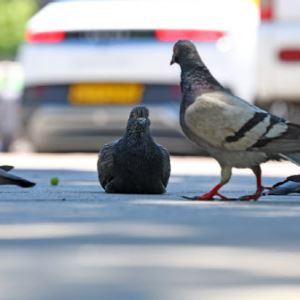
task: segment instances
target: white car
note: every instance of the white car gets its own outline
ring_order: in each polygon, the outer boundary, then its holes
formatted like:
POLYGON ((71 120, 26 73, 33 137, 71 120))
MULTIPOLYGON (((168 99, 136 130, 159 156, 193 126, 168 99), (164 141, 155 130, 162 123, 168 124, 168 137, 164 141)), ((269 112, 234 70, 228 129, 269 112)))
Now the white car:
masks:
POLYGON ((257 98, 257 103, 269 109, 274 113, 290 119, 296 122, 300 121, 300 86, 299 82, 300 74, 300 0, 261 0, 261 24, 259 28, 258 43, 257 98))
POLYGON ((194 41, 201 55, 211 71, 226 87, 238 95, 252 101, 255 95, 255 56, 257 27, 259 22, 257 0, 185 0, 181 1, 135 0, 78 0, 76 1, 59 1, 48 4, 28 22, 26 32, 26 41, 20 49, 19 58, 24 70, 25 86, 22 102, 24 130, 38 151, 96 151, 104 143, 110 142, 123 133, 130 109, 133 105, 142 104, 149 107, 152 124, 151 129, 156 140, 167 147, 172 153, 198 153, 199 149, 184 138, 180 128, 178 119, 181 94, 179 86, 180 72, 178 67, 170 67, 173 45, 179 39, 189 39, 194 41))

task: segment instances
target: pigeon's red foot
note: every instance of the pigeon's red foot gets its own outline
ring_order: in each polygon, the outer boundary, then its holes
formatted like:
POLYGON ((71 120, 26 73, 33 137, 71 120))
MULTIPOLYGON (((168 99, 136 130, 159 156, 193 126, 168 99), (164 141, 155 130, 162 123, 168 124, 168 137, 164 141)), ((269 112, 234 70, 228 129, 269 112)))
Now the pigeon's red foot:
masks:
POLYGON ((255 201, 259 199, 259 198, 262 194, 262 190, 260 191, 258 191, 254 194, 250 195, 246 195, 239 198, 239 200, 245 201, 249 201, 253 200, 255 201))
POLYGON ((214 196, 218 196, 222 199, 220 200, 228 200, 227 198, 218 192, 218 191, 222 186, 224 184, 218 184, 210 191, 200 196, 190 197, 184 197, 184 198, 192 200, 205 201, 211 201, 215 200, 214 197, 214 196))
POLYGON ((213 196, 216 195, 209 192, 207 193, 206 193, 200 196, 196 196, 195 198, 197 198, 194 200, 205 201, 211 201, 215 200, 213 196))
POLYGON ((239 200, 245 201, 249 201, 254 200, 254 201, 259 200, 257 199, 261 196, 258 196, 255 194, 251 195, 246 195, 239 198, 239 200))
POLYGON ((259 166, 252 168, 252 169, 256 177, 256 183, 257 189, 255 193, 251 195, 246 195, 239 198, 239 200, 245 201, 249 201, 253 200, 255 201, 259 199, 259 198, 262 194, 265 187, 262 186, 261 179, 261 170, 259 166))
POLYGON ((213 195, 209 192, 200 196, 196 196, 192 197, 183 196, 183 198, 191 200, 204 201, 213 201, 217 200, 213 196, 215 195, 220 197, 220 199, 219 200, 224 201, 228 200, 232 200, 234 199, 229 199, 223 195, 219 193, 217 193, 213 195))
POLYGON ((221 199, 222 200, 228 200, 228 198, 218 192, 216 195, 218 195, 221 199))
POLYGON ((191 200, 202 201, 212 201, 216 200, 212 197, 208 198, 207 196, 207 198, 203 198, 204 195, 200 196, 191 196, 193 197, 185 196, 181 196, 185 199, 191 200))

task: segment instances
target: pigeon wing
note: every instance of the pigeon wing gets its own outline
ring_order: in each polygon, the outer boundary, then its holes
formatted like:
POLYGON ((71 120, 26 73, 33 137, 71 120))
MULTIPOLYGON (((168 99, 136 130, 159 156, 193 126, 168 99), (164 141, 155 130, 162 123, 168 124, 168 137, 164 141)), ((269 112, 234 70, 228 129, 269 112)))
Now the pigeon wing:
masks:
POLYGON ((239 98, 225 92, 214 92, 200 95, 187 109, 185 115, 185 122, 192 133, 212 146, 222 149, 232 151, 255 151, 260 150, 271 153, 278 153, 286 149, 285 142, 287 138, 290 141, 289 148, 292 148, 295 143, 292 138, 295 134, 291 128, 288 122, 254 106, 239 98))
POLYGON ((101 150, 100 151, 97 166, 98 171, 98 175, 101 186, 105 189, 106 185, 113 179, 113 168, 114 164, 113 155, 113 151, 114 143, 110 144, 105 144, 101 150))
MULTIPOLYGON (((267 152, 272 152, 276 151, 284 154, 287 153, 293 153, 300 152, 300 126, 281 119, 281 122, 277 120, 277 123, 274 123, 274 129, 279 128, 283 122, 286 127, 286 129, 282 132, 274 130, 273 134, 271 128, 257 143, 252 146, 257 147, 263 148, 262 149, 267 152)), ((275 122, 277 117, 272 116, 275 122)), ((297 159, 295 155, 295 160, 299 160, 299 156, 297 159)))
POLYGON ((162 182, 165 187, 167 186, 170 175, 171 168, 170 165, 170 158, 169 153, 163 146, 159 145, 158 145, 162 154, 162 175, 161 173, 162 182))

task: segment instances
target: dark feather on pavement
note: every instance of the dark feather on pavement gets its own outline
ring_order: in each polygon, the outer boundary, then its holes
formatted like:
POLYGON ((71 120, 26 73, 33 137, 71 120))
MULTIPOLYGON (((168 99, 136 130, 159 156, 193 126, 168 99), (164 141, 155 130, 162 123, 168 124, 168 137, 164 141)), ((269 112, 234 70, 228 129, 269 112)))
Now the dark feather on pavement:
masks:
POLYGON ((170 160, 168 151, 163 147, 155 143, 150 134, 150 122, 148 109, 143 106, 136 106, 131 112, 128 121, 126 130, 123 136, 118 140, 110 144, 104 145, 99 154, 98 165, 98 175, 101 186, 109 193, 127 193, 150 194, 159 194, 165 192, 168 182, 170 174, 170 160))
POLYGON ((18 176, 12 174, 7 172, 14 168, 11 166, 0 166, 0 185, 16 185, 25 188, 32 187, 36 184, 32 182, 18 176))
POLYGON ((0 169, 1 169, 7 172, 13 169, 15 167, 7 165, 2 165, 1 167, 0 165, 0 169))
POLYGON ((264 194, 271 195, 286 195, 292 193, 300 193, 300 175, 293 175, 288 177, 283 181, 279 182, 273 185, 270 190, 265 192, 264 194))

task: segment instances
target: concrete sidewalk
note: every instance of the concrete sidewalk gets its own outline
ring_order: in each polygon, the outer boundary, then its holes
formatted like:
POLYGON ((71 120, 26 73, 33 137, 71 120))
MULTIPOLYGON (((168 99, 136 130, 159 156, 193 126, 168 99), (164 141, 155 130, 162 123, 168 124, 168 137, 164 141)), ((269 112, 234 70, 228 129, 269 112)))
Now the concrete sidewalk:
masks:
MULTIPOLYGON (((172 157, 172 175, 166 195, 110 195, 103 192, 97 181, 96 166, 97 155, 72 154, 68 155, 42 155, 0 154, 0 163, 16 165, 15 173, 37 182, 37 186, 31 189, 25 189, 9 186, 0 186, 0 299, 7 300, 52 300, 56 299, 71 300, 84 299, 119 300, 191 300, 212 299, 217 300, 264 299, 300 299, 300 195, 263 197, 257 202, 195 202, 182 199, 181 195, 194 195, 204 193, 218 181, 219 169, 215 161, 206 158, 186 157, 172 157), (50 186, 50 176, 58 176, 62 182, 56 187, 50 186)), ((248 170, 236 170, 230 184, 222 189, 223 194, 234 197, 253 192, 255 188, 255 180, 248 170)), ((270 185, 288 175, 299 173, 299 169, 289 163, 272 163, 263 165, 264 185, 270 185)))

